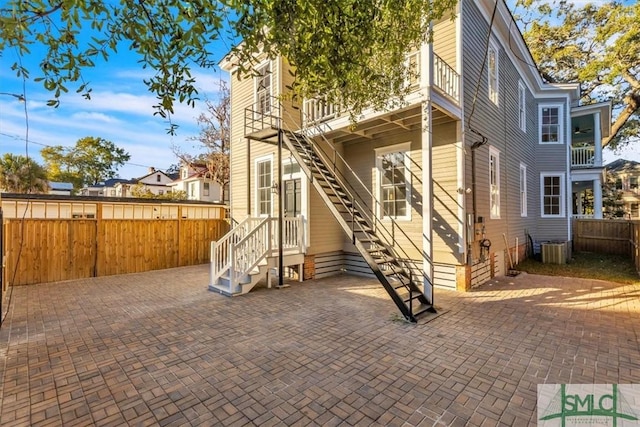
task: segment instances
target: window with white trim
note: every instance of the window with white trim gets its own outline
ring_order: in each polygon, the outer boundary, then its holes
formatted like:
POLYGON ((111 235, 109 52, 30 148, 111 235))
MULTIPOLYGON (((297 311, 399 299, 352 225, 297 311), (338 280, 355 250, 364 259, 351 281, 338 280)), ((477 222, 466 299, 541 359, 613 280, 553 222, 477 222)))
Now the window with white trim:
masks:
POLYGON ((257 202, 256 204, 257 214, 260 216, 267 216, 272 214, 272 195, 271 191, 272 179, 272 162, 270 158, 269 159, 257 160, 256 163, 256 178, 257 182, 256 195, 257 202))
POLYGON ((544 144, 563 144, 563 119, 562 115, 563 110, 561 105, 539 105, 539 143, 544 144))
POLYGON ((487 55, 488 84, 488 94, 490 99, 494 104, 498 105, 499 97, 499 60, 498 49, 495 43, 492 40, 489 44, 487 55))
POLYGON ((204 182, 203 185, 203 196, 208 197, 210 193, 210 185, 208 182, 204 182))
POLYGON ((376 159, 378 182, 378 198, 381 204, 381 212, 379 212, 380 217, 385 218, 390 218, 407 220, 411 219, 410 194, 410 184, 411 186, 410 174, 409 143, 376 149, 376 159))
POLYGON ((489 156, 490 200, 490 218, 495 219, 500 219, 500 170, 499 151, 490 145, 489 150, 489 156))
POLYGON ((524 84, 519 80, 518 87, 518 116, 519 126, 522 131, 526 133, 526 90, 524 84))
POLYGON ((267 114, 271 112, 271 100, 272 96, 271 79, 271 63, 268 62, 257 69, 255 79, 255 92, 256 110, 260 113, 267 114))
POLYGON ((565 217, 564 208, 564 196, 565 192, 564 183, 564 173, 541 173, 541 217, 565 217))
POLYGON ((418 51, 408 54, 405 60, 406 65, 407 69, 407 77, 405 83, 406 86, 411 88, 419 86, 420 79, 420 55, 418 51))
POLYGON ((527 204, 527 167, 524 163, 520 163, 520 199, 521 217, 528 217, 527 204))

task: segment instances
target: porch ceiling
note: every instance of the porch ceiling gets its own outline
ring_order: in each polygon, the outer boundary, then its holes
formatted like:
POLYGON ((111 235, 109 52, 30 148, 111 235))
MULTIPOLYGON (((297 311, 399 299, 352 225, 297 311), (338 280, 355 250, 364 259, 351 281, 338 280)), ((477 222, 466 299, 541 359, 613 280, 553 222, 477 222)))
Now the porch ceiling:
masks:
MULTIPOLYGON (((358 123, 355 128, 345 127, 333 130, 329 132, 325 133, 325 137, 335 143, 340 144, 352 142, 357 140, 381 138, 402 131, 413 131, 419 129, 422 124, 421 107, 419 105, 400 110, 398 110, 367 120, 358 123)), ((432 126, 436 126, 442 124, 454 121, 454 119, 442 111, 434 107, 432 110, 432 126)))

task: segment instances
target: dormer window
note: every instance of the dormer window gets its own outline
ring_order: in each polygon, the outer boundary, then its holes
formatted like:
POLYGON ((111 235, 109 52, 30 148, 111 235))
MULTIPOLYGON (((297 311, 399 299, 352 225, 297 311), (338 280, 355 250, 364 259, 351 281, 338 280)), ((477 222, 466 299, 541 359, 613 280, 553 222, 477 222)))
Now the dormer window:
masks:
POLYGON ((188 176, 188 171, 185 167, 183 170, 182 168, 182 179, 186 179, 188 176))

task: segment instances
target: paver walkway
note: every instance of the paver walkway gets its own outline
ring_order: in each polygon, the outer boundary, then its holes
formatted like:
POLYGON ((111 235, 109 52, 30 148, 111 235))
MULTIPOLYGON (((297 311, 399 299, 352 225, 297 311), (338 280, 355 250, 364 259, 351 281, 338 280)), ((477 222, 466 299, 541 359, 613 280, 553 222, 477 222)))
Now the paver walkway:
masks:
POLYGON ((428 426, 434 425, 475 426, 524 426, 536 424, 536 385, 543 383, 640 383, 640 286, 624 286, 605 282, 526 275, 496 280, 467 295, 437 290, 436 304, 447 312, 426 324, 411 325, 399 320, 393 303, 375 281, 347 275, 294 284, 282 290, 260 288, 243 297, 227 298, 207 291, 207 265, 147 273, 19 287, 14 288, 9 315, 0 332, 0 426, 238 425, 341 425, 428 426))

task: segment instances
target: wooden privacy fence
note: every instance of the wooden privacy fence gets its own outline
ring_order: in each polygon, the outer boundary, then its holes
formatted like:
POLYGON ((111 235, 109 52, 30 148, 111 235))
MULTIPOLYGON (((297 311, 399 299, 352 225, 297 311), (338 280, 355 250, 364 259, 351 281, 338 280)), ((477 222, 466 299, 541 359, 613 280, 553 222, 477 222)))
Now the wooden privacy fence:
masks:
POLYGON ((93 218, 5 218, 3 222, 4 273, 3 286, 30 284, 138 272, 200 264, 209 262, 210 242, 223 236, 230 229, 224 214, 224 207, 219 207, 221 213, 215 218, 185 218, 181 207, 177 208, 179 213, 172 218, 158 219, 104 219, 99 205, 93 218))
POLYGON ((637 271, 640 271, 640 221, 610 220, 586 219, 580 219, 573 222, 573 246, 575 251, 590 252, 631 256, 635 264, 637 271))

